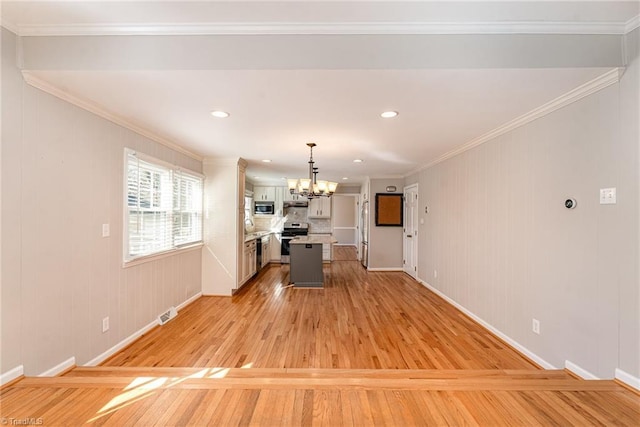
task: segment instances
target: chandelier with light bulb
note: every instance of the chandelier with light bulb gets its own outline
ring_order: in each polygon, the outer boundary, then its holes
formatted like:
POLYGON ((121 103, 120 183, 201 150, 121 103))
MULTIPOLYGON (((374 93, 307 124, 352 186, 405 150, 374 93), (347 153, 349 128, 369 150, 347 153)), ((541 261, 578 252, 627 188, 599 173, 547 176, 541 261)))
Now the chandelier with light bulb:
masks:
POLYGON ((310 148, 309 171, 309 178, 291 179, 287 179, 289 191, 293 195, 297 195, 305 197, 309 199, 323 197, 329 197, 337 190, 338 183, 321 180, 317 180, 318 168, 314 166, 313 153, 313 148, 316 144, 312 142, 305 144, 310 148))

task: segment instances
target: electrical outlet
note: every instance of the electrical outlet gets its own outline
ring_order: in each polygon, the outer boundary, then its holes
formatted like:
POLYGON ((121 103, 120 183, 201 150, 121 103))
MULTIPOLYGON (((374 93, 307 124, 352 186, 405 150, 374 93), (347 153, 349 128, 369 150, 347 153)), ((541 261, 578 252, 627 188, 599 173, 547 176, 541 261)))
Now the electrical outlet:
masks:
POLYGON ((539 320, 535 319, 532 319, 532 329, 534 333, 539 334, 540 334, 540 324, 539 320))
POLYGON ((109 317, 104 317, 102 321, 102 332, 104 333, 108 331, 109 329, 109 317))
POLYGON ((434 270, 434 278, 437 278, 438 274, 437 270, 434 270))

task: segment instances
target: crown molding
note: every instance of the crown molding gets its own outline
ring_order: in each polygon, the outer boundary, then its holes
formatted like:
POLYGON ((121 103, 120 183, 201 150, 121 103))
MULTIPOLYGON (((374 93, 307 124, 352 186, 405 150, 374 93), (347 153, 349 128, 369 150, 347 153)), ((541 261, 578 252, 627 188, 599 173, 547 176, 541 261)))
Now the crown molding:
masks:
POLYGON ((485 34, 489 35, 502 34, 562 34, 623 35, 635 22, 635 18, 627 22, 576 22, 564 21, 552 22, 548 21, 474 22, 273 22, 197 23, 173 24, 150 23, 138 24, 79 24, 57 25, 22 25, 3 21, 2 25, 8 28, 13 28, 18 36, 101 36, 124 35, 412 35, 485 34))
POLYGON ((499 127, 464 144, 455 149, 444 154, 428 164, 405 174, 405 178, 411 175, 422 171, 471 149, 540 118, 601 90, 611 85, 619 82, 625 70, 624 67, 615 68, 576 88, 533 110, 506 123, 499 127))
POLYGON ((628 21, 625 24, 625 34, 629 33, 640 27, 640 15, 636 15, 636 16, 632 18, 628 21))
POLYGON ((240 157, 224 158, 211 157, 207 157, 202 160, 203 164, 204 165, 227 166, 237 166, 245 168, 247 167, 247 161, 240 157))
POLYGON ((380 175, 370 176, 369 179, 371 180, 375 180, 394 179, 404 179, 405 177, 404 175, 398 174, 392 174, 390 175, 380 175))
POLYGON ((121 116, 109 111, 102 106, 93 102, 79 97, 61 89, 27 71, 22 70, 22 74, 26 83, 34 87, 99 116, 114 123, 178 152, 198 161, 202 161, 203 157, 186 149, 174 142, 157 134, 134 122, 121 116))
POLYGON ((11 32, 16 35, 19 35, 19 29, 17 26, 10 22, 5 20, 6 19, 2 19, 0 22, 0 26, 11 32))

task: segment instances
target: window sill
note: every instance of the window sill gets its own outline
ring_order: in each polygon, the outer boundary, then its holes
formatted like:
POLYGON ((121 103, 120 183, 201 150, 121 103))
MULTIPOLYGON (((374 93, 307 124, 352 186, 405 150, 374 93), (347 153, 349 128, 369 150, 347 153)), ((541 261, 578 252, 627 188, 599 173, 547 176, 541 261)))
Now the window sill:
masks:
POLYGON ((191 245, 185 246, 180 248, 167 251, 151 255, 143 256, 133 259, 129 261, 124 261, 122 267, 127 268, 153 261, 187 252, 196 250, 201 248, 204 244, 203 242, 199 242, 191 245))

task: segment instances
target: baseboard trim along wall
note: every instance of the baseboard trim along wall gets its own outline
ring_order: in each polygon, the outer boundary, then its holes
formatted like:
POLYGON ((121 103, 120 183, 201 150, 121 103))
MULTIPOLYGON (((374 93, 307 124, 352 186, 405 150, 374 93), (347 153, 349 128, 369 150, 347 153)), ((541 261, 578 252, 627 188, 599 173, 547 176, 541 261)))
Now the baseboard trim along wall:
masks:
POLYGON ((2 386, 11 382, 23 376, 24 374, 24 369, 23 365, 20 365, 0 375, 0 386, 2 386))
POLYGON ((38 375, 40 377, 51 377, 56 376, 72 368, 76 365, 76 361, 75 357, 72 357, 46 371, 38 375))
POLYGON ((82 366, 96 366, 114 354, 121 350, 127 346, 158 325, 157 319, 135 332, 133 334, 121 341, 98 356, 82 366))
POLYGON ((197 300, 198 299, 203 295, 202 292, 198 292, 198 293, 188 299, 182 303, 177 306, 176 309, 179 311, 186 307, 197 300))
POLYGON ((492 326, 461 305, 444 294, 440 291, 429 284, 419 279, 415 279, 420 283, 468 316, 475 321, 515 349, 540 366, 545 369, 557 369, 557 368, 511 338, 507 336, 492 326))
POLYGON ((640 392, 640 378, 636 377, 616 367, 615 374, 615 379, 640 392))
MULTIPOLYGON (((158 325, 158 320, 156 319, 131 335, 118 343, 82 366, 96 366, 127 346, 158 325)), ((182 303, 175 308, 179 311, 187 306, 202 296, 202 292, 199 292, 182 303)))
POLYGON ((401 272, 404 270, 401 268, 388 267, 386 268, 374 268, 368 267, 367 270, 373 272, 401 272))
POLYGON ((568 360, 565 360, 565 368, 582 379, 589 380, 597 380, 601 378, 599 378, 588 371, 573 363, 568 360))

